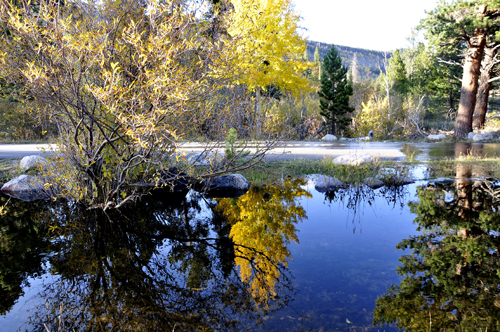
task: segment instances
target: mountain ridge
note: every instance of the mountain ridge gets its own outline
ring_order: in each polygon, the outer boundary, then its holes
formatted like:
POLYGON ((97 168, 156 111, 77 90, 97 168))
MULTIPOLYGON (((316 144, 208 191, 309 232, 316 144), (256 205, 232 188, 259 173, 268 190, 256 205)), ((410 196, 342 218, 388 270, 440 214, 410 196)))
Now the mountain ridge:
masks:
POLYGON ((375 79, 379 76, 381 67, 383 71, 382 62, 386 56, 388 60, 392 53, 387 52, 370 50, 346 46, 325 43, 307 40, 306 40, 308 60, 310 61, 314 61, 314 53, 317 46, 319 49, 320 57, 321 61, 328 51, 329 51, 332 46, 335 46, 342 60, 344 66, 350 68, 355 54, 357 57, 358 67, 362 80, 368 80, 375 79))

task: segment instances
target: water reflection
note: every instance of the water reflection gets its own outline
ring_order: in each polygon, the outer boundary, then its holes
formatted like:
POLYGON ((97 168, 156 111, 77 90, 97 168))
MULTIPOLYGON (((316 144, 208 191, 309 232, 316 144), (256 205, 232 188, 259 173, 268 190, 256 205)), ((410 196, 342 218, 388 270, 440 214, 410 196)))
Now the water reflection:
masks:
MULTIPOLYGON (((43 273, 42 265, 49 242, 44 236, 45 231, 45 227, 33 220, 37 213, 37 204, 19 201, 14 204, 9 204, 5 207, 6 215, 3 216, 0 228, 0 315, 3 315, 11 309, 19 297, 23 295, 23 287, 29 286, 28 277, 38 276, 43 273)), ((6 197, 0 197, 0 203, 3 207, 7 202, 6 197)))
POLYGON ((17 201, 12 207, 21 212, 9 213, 0 219, 2 240, 0 266, 1 289, 0 308, 6 313, 22 293, 25 278, 47 273, 57 276, 52 281, 44 283, 33 302, 41 304, 31 310, 29 319, 24 328, 35 331, 80 330, 100 331, 163 330, 225 330, 242 329, 262 322, 266 315, 287 305, 295 291, 287 267, 287 259, 292 259, 287 246, 292 241, 298 241, 295 225, 306 217, 304 209, 297 202, 297 198, 311 195, 300 187, 303 181, 286 181, 278 186, 251 190, 239 199, 209 200, 193 191, 185 197, 164 194, 146 198, 138 205, 119 212, 104 213, 99 210, 83 210, 71 204, 48 206, 34 209, 32 204, 25 207, 17 201), (44 266, 42 256, 49 262, 44 266))
POLYGON ((394 285, 389 288, 387 293, 376 301, 377 307, 374 312, 374 324, 386 324, 395 323, 398 327, 418 331, 443 330, 488 330, 492 331, 500 329, 500 236, 499 191, 495 182, 485 181, 470 181, 472 170, 468 165, 457 165, 456 170, 457 181, 450 185, 424 186, 417 188, 418 202, 409 203, 412 212, 416 214, 415 222, 423 234, 406 238, 398 244, 398 249, 411 249, 412 253, 401 257, 398 273, 404 278, 398 286, 394 285))
POLYGON ((234 199, 221 199, 217 208, 227 219, 232 225, 229 237, 234 241, 236 254, 235 262, 239 268, 240 277, 243 282, 251 284, 252 295, 256 298, 262 299, 270 295, 274 298, 278 295, 275 290, 275 286, 280 278, 287 278, 282 273, 283 267, 288 267, 287 260, 292 258, 288 247, 291 241, 298 243, 296 224, 307 218, 304 208, 296 200, 302 197, 313 197, 310 193, 300 187, 306 183, 300 179, 285 181, 279 185, 261 188, 253 188, 236 202, 234 199), (257 271, 262 273, 253 273, 257 271))

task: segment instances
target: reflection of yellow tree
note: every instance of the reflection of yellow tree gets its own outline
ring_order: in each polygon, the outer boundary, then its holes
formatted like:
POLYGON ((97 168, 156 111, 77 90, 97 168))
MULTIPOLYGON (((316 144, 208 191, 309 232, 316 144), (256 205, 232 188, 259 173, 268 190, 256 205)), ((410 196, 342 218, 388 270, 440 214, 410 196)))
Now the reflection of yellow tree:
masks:
POLYGON ((253 188, 246 194, 236 201, 226 198, 220 200, 218 208, 232 225, 230 236, 234 242, 236 256, 235 261, 240 270, 241 281, 251 284, 252 295, 257 299, 265 300, 270 296, 275 296, 275 285, 281 277, 280 267, 287 267, 287 259, 292 259, 287 246, 291 241, 298 242, 295 224, 307 217, 304 209, 296 200, 300 197, 311 197, 310 193, 300 187, 304 184, 303 180, 286 180, 282 184, 260 188, 253 188))

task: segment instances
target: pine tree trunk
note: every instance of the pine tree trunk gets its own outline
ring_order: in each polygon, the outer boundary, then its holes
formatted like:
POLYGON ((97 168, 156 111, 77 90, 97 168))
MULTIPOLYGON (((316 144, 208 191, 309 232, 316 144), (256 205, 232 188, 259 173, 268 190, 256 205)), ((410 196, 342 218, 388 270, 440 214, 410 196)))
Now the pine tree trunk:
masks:
POLYGON ((454 136, 465 138, 472 129, 472 120, 478 87, 478 80, 480 72, 481 63, 483 56, 486 38, 484 31, 480 30, 476 30, 475 34, 470 40, 469 48, 466 53, 461 90, 460 100, 455 127, 454 136))
POLYGON ((494 49, 485 46, 484 53, 482 64, 482 69, 480 83, 478 90, 476 103, 473 118, 473 129, 481 129, 484 125, 488 104, 489 97, 489 93, 491 86, 491 82, 489 82, 491 77, 492 71, 495 65, 494 60, 495 55, 496 57, 497 50, 492 50, 494 49))
POLYGON ((473 118, 473 123, 472 125, 473 129, 480 129, 484 126, 487 109, 488 105, 489 93, 491 86, 491 82, 488 82, 490 78, 490 74, 489 71, 484 71, 481 76, 481 81, 479 86, 475 108, 473 118))

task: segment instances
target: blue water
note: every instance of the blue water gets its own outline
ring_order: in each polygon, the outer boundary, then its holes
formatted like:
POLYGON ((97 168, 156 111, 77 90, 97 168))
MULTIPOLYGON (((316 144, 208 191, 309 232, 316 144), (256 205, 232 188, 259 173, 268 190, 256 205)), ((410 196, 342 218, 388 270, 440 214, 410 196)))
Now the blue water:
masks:
MULTIPOLYGON (((402 279, 395 273, 401 253, 395 246, 403 239, 418 233, 413 222, 415 217, 409 210, 407 202, 415 199, 415 184, 392 191, 382 188, 374 191, 366 188, 361 194, 354 189, 337 191, 336 197, 329 198, 326 194, 317 192, 310 183, 305 187, 313 197, 301 197, 295 201, 305 209, 307 218, 296 224, 298 243, 292 242, 288 246, 291 256, 288 260, 288 272, 292 277, 290 286, 294 289, 291 301, 278 310, 264 316, 264 325, 256 325, 251 321, 243 325, 252 330, 277 331, 300 331, 304 330, 323 331, 390 331, 390 328, 372 328, 373 313, 376 299, 385 293, 388 286, 399 283, 402 279)), ((31 286, 24 287, 25 295, 20 297, 12 309, 4 316, 0 318, 0 331, 15 331, 19 328, 31 330, 26 323, 37 304, 43 304, 44 296, 38 293, 51 283, 57 284, 58 276, 48 272, 41 277, 27 279, 31 286)), ((200 220, 210 215, 205 202, 194 215, 201 216, 200 220)), ((160 254, 169 252, 164 249, 160 254)))

